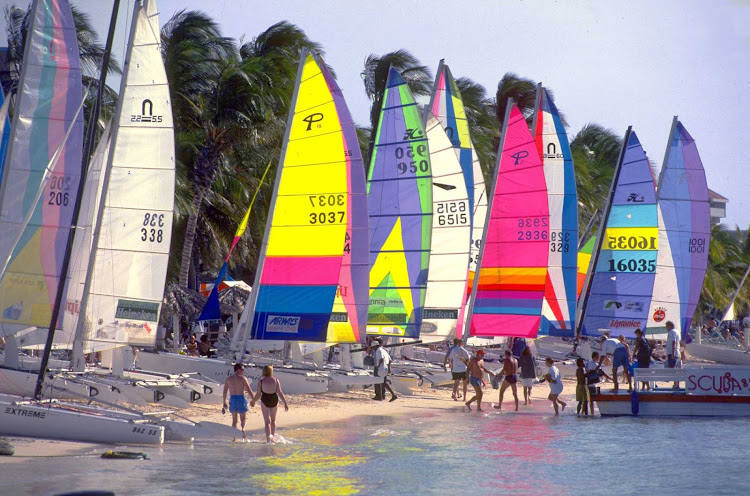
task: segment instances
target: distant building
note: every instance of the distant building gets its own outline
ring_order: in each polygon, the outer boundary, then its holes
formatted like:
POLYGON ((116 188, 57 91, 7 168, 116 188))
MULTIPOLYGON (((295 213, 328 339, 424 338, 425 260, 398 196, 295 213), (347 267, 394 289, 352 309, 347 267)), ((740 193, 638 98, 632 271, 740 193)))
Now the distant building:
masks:
POLYGON ((711 224, 714 225, 720 224, 722 219, 726 217, 726 206, 729 200, 721 195, 710 189, 709 190, 711 224))

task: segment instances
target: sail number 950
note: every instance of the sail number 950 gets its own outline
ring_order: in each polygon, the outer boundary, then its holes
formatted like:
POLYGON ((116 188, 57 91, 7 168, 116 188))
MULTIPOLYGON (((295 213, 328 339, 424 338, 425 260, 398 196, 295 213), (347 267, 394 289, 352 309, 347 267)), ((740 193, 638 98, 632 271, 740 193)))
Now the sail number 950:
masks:
POLYGON ((419 159, 427 153, 427 147, 423 143, 413 148, 411 146, 403 147, 396 147, 394 150, 395 159, 404 160, 397 163, 399 174, 405 174, 408 172, 413 174, 417 172, 417 170, 424 173, 429 171, 429 163, 426 159, 419 159))
MULTIPOLYGON (((342 194, 337 194, 333 195, 309 195, 308 198, 313 209, 323 209, 327 210, 333 207, 342 207, 346 205, 346 195, 342 194)), ((343 223, 346 212, 339 210, 336 211, 327 211, 311 212, 309 215, 309 224, 326 224, 343 223)))

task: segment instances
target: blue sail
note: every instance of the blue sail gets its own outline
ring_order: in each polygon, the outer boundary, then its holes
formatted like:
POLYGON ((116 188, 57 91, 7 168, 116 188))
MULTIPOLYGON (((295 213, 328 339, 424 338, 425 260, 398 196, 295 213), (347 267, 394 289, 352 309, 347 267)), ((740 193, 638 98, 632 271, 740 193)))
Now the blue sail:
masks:
MULTIPOLYGON (((2 133, 0 133, 0 182, 2 181, 5 158, 7 150, 10 134, 10 121, 8 117, 7 109, 6 107, 3 119, 2 110, 0 110, 0 127, 2 127, 2 133)), ((4 105, 4 96, 2 91, 0 88, 0 109, 2 109, 4 105)))

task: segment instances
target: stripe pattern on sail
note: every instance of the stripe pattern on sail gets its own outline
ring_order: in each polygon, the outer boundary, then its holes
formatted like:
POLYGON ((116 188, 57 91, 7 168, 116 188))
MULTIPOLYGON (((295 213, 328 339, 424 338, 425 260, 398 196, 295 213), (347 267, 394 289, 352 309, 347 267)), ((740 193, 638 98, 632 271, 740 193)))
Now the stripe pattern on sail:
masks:
POLYGON ((418 338, 426 294, 432 223, 432 176, 428 145, 418 108, 406 82, 395 69, 390 68, 368 174, 368 203, 371 233, 370 244, 370 294, 367 333, 418 338))
POLYGON ((38 0, 33 3, 23 63, 23 67, 0 194, 0 260, 12 259, 0 284, 0 335, 11 334, 30 325, 44 327, 49 326, 80 178, 83 131, 83 115, 75 116, 82 100, 82 80, 76 33, 70 6, 66 0, 38 0), (64 142, 64 136, 72 125, 72 130, 54 170, 45 186, 40 203, 33 204, 50 159, 64 142), (24 227, 23 220, 33 208, 33 213, 28 224, 24 227))
POLYGON ((1 184, 5 159, 10 136, 10 121, 8 117, 9 111, 10 97, 6 101, 1 88, 0 89, 0 184, 1 184))
POLYGON ((659 235, 659 250, 653 295, 647 327, 648 334, 666 334, 666 322, 671 320, 683 335, 689 330, 700 296, 707 267, 710 236, 710 207, 707 183, 704 169, 694 141, 681 122, 676 121, 669 143, 663 170, 659 178, 658 200, 660 212, 659 235))
POLYGON ((558 111, 555 105, 544 88, 540 86, 538 90, 534 132, 538 152, 543 161, 548 195, 550 218, 550 235, 548 269, 542 315, 540 334, 558 336, 575 336, 575 317, 577 298, 577 268, 578 208, 574 166, 567 135, 558 111))
POLYGON ((476 297, 473 304, 471 319, 471 334, 477 336, 502 336, 535 337, 539 329, 549 253, 549 212, 543 164, 525 119, 515 104, 510 104, 506 119, 484 244, 480 255, 478 277, 474 287, 476 297))
POLYGON ((583 322, 583 334, 596 335, 606 330, 629 337, 635 337, 635 328, 645 328, 654 282, 658 244, 658 226, 654 179, 647 157, 635 133, 631 131, 628 136, 621 167, 612 195, 612 206, 607 218, 599 256, 594 272, 583 322))
POLYGON ((312 55, 306 53, 301 61, 273 198, 266 231, 267 240, 262 248, 261 261, 253 292, 256 292, 251 335, 252 339, 298 340, 319 342, 325 341, 339 281, 350 214, 348 198, 349 144, 343 135, 340 116, 330 88, 319 64, 312 55))

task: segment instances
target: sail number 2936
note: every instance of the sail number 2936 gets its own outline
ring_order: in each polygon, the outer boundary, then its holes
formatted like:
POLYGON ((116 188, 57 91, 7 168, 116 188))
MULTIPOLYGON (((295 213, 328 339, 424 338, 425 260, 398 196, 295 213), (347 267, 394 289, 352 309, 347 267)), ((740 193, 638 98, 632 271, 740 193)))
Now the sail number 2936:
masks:
POLYGON ((165 214, 161 213, 145 213, 143 222, 143 226, 140 231, 141 233, 141 241, 146 242, 153 242, 162 243, 163 239, 163 231, 165 214))

